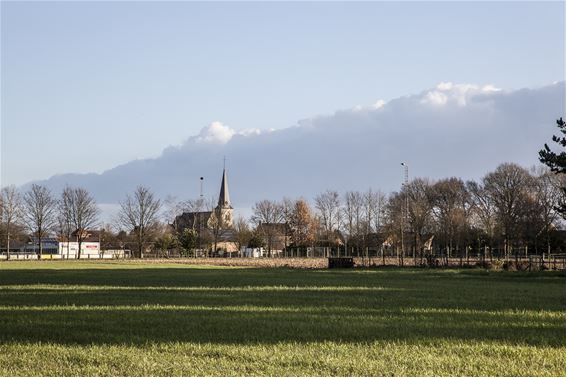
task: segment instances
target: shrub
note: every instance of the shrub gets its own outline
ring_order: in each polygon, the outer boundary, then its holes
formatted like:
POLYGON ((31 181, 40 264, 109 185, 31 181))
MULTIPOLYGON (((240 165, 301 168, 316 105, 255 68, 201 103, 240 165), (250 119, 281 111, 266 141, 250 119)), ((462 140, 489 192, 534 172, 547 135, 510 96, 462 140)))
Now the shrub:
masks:
POLYGON ((496 270, 501 270, 503 268, 504 262, 505 261, 500 260, 496 260, 491 263, 491 268, 489 269, 496 270))
POLYGON ((440 265, 440 260, 430 255, 426 257, 426 259, 425 266, 430 267, 439 267, 440 265))
POLYGON ((517 270, 515 262, 511 261, 506 261, 508 262, 504 262, 502 265, 503 270, 510 271, 515 271, 517 270))

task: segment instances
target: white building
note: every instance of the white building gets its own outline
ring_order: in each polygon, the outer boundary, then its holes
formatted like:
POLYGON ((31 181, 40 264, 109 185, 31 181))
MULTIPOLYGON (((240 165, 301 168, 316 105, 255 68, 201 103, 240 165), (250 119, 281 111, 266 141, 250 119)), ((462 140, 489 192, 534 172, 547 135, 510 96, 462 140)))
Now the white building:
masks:
POLYGON ((242 257, 255 258, 259 258, 264 256, 264 251, 263 247, 257 248, 242 247, 240 251, 242 257))
MULTIPOLYGON (((59 242, 58 247, 58 253, 62 258, 67 259, 76 259, 78 254, 79 243, 75 241, 70 242, 59 242)), ((101 253, 100 244, 99 242, 82 242, 81 247, 81 258, 89 259, 92 258, 99 258, 101 253)))

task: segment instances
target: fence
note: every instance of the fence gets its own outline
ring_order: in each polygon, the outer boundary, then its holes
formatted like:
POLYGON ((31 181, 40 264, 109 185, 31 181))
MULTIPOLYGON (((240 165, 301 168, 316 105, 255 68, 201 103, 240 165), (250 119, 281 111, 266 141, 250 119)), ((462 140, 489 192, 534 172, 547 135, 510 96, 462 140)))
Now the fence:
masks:
MULTIPOLYGON (((35 260, 39 259, 37 253, 29 252, 10 252, 9 257, 10 260, 35 260)), ((8 254, 4 252, 0 254, 0 260, 8 260, 8 254)))
MULTIPOLYGON (((355 251, 347 253, 343 250, 339 250, 321 247, 299 250, 275 251, 271 257, 244 257, 235 252, 227 256, 211 255, 207 256, 203 253, 196 256, 181 255, 178 251, 144 253, 144 259, 176 260, 201 264, 222 264, 253 265, 253 260, 269 265, 278 260, 277 265, 288 266, 297 265, 318 268, 327 264, 327 258, 353 258, 356 266, 378 266, 423 267, 443 267, 462 268, 475 266, 499 269, 534 271, 543 270, 566 270, 566 253, 536 254, 508 254, 493 252, 474 252, 470 249, 461 253, 453 253, 449 256, 445 251, 437 250, 414 255, 393 249, 374 250, 369 248, 359 253, 355 251)), ((46 260, 67 259, 66 255, 54 254, 43 254, 40 259, 37 254, 28 252, 10 252, 10 260, 46 260)), ((128 251, 118 250, 118 252, 107 250, 98 255, 81 255, 81 260, 119 259, 130 258, 128 251)), ((8 259, 6 253, 0 253, 0 261, 8 259)))
MULTIPOLYGON (((66 254, 50 253, 45 253, 40 255, 34 252, 21 252, 10 252, 9 255, 5 252, 0 253, 0 260, 39 260, 37 259, 46 260, 61 260, 65 259, 73 260, 77 259, 75 255, 67 256, 66 254)), ((88 259, 123 259, 128 257, 127 253, 129 250, 103 250, 96 254, 90 253, 81 255, 81 260, 88 259)))

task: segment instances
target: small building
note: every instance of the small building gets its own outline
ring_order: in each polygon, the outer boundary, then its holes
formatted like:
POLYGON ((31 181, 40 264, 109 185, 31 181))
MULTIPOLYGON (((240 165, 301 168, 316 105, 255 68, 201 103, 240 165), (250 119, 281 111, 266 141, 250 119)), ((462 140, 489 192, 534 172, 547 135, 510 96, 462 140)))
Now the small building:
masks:
MULTIPOLYGON (((38 237, 30 237, 26 243, 16 242, 11 243, 9 260, 30 259, 77 259, 79 247, 78 236, 78 232, 74 231, 68 239, 64 238, 45 237, 41 239, 41 256, 40 253, 40 246, 38 237)), ((101 235, 99 231, 91 230, 83 231, 83 238, 81 244, 81 248, 80 259, 107 259, 124 258, 127 254, 125 250, 121 249, 105 250, 101 250, 100 237, 101 235)), ((0 250, 0 259, 8 259, 8 253, 4 250, 0 250)))
POLYGON ((21 250, 24 253, 32 253, 39 254, 40 248, 43 254, 58 254, 58 242, 57 238, 47 237, 41 238, 41 249, 40 244, 38 237, 30 237, 28 241, 25 245, 21 250))
POLYGON ((264 248, 262 247, 258 248, 242 247, 240 251, 240 253, 242 257, 253 258, 260 258, 264 256, 265 256, 264 248))
POLYGON ((12 240, 10 243, 10 248, 9 253, 6 247, 0 249, 0 260, 8 260, 8 256, 10 260, 16 260, 37 259, 37 251, 34 251, 31 246, 30 248, 31 242, 28 238, 28 242, 24 242, 16 240, 12 240))
MULTIPOLYGON (((101 257, 100 238, 100 232, 92 230, 82 230, 82 241, 80 247, 80 257, 83 259, 97 259, 101 257)), ((57 253, 59 258, 64 259, 76 259, 79 254, 79 244, 78 240, 79 234, 79 230, 74 231, 69 239, 70 240, 61 240, 58 244, 58 248, 57 253)))
POLYGON ((270 251, 272 255, 277 255, 281 254, 290 246, 291 242, 291 229, 287 223, 260 223, 258 226, 259 233, 262 237, 265 243, 265 248, 270 251))

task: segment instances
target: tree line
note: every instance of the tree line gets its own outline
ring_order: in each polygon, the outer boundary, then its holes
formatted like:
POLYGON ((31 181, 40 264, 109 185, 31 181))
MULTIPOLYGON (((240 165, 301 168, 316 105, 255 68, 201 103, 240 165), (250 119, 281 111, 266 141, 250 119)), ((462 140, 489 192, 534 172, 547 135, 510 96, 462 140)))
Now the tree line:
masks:
MULTIPOLYGON (((386 194, 378 190, 340 192, 328 190, 317 195, 311 203, 305 199, 263 200, 253 204, 251 218, 238 217, 230 228, 235 246, 265 247, 270 256, 277 240, 284 242, 284 248, 299 251, 317 246, 355 255, 361 255, 369 249, 393 248, 404 256, 424 256, 431 247, 430 242, 449 256, 457 253, 467 247, 497 249, 508 255, 516 247, 527 248, 533 252, 550 252, 557 244, 552 232, 560 227, 562 219, 560 209, 564 202, 564 194, 561 188, 565 186, 563 177, 543 168, 528 170, 516 164, 504 163, 478 181, 466 181, 453 177, 434 181, 424 178, 416 178, 404 184, 399 191, 386 194)), ((64 240, 76 240, 80 245, 86 233, 76 230, 87 230, 100 226, 99 210, 92 195, 84 188, 66 187, 57 199, 46 187, 34 184, 28 191, 21 193, 13 186, 4 187, 1 192, 2 244, 9 252, 11 240, 32 236, 37 242, 41 254, 43 237, 54 236, 64 240)), ((120 203, 120 209, 113 225, 104 227, 104 242, 130 246, 139 258, 148 247, 165 250, 178 249, 187 254, 203 246, 214 251, 215 235, 224 229, 212 227, 209 238, 203 236, 199 243, 199 232, 193 228, 177 229, 174 223, 177 216, 184 211, 198 212, 207 208, 202 199, 180 202, 170 197, 162 202, 147 188, 140 186, 120 203)))
MULTIPOLYGON (((363 255, 371 250, 393 249, 399 257, 423 257, 435 250, 449 257, 467 248, 489 252, 496 249, 506 257, 519 247, 532 253, 551 252, 562 246, 562 240, 558 239, 556 230, 560 228, 566 211, 566 152, 555 153, 546 145, 539 153, 541 161, 549 168, 539 167, 528 170, 514 163, 504 163, 478 180, 467 181, 454 177, 434 181, 426 178, 416 178, 403 184, 400 190, 387 194, 377 190, 339 192, 328 190, 317 195, 312 202, 304 199, 261 200, 254 204, 251 218, 238 217, 230 227, 232 242, 238 247, 265 247, 269 256, 273 254, 275 244, 283 242, 284 251, 293 250, 298 253, 317 246, 352 255, 363 255)), ((32 237, 42 254, 42 239, 52 235, 61 240, 71 240, 71 233, 80 246, 86 236, 86 231, 100 226, 102 247, 131 247, 134 256, 143 257, 143 252, 152 249, 156 252, 174 250, 185 255, 194 255, 198 249, 215 252, 221 233, 226 230, 221 220, 209 222, 207 232, 189 227, 180 230, 175 221, 182 212, 198 212, 208 209, 212 211, 214 202, 200 199, 179 201, 172 197, 160 200, 146 187, 140 186, 120 203, 120 209, 112 225, 101 226, 99 209, 92 195, 82 187, 66 187, 57 198, 47 187, 35 184, 23 194, 13 186, 2 187, 0 198, 1 244, 9 254, 11 241, 32 237)), ((566 147, 566 137, 553 136, 553 141, 562 147, 566 147)), ((566 125, 561 117, 557 122, 560 133, 566 135, 566 125)))

